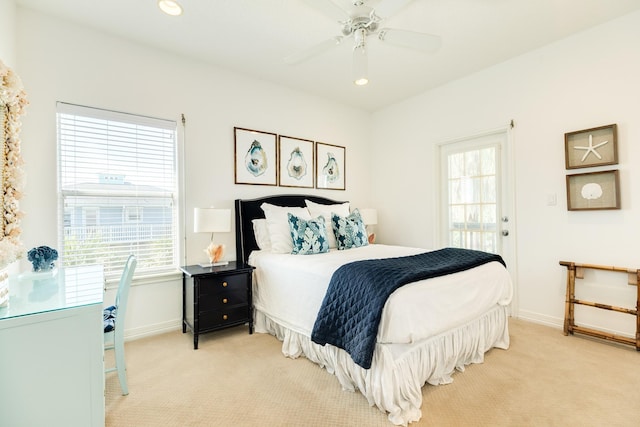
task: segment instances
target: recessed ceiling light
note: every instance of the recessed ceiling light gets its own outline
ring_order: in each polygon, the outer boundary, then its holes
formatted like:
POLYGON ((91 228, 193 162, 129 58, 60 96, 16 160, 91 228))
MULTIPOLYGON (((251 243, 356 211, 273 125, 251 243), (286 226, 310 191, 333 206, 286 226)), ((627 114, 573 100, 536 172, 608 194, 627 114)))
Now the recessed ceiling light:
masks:
POLYGON ((161 10, 165 13, 172 16, 178 16, 182 14, 183 10, 179 3, 174 0, 158 0, 158 5, 161 10))

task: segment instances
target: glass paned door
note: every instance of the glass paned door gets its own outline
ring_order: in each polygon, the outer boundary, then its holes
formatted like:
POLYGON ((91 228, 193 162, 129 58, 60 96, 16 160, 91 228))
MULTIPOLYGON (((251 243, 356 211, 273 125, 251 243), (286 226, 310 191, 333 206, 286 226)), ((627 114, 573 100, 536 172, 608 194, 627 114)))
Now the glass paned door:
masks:
POLYGON ((480 250, 496 253, 498 249, 497 228, 496 220, 498 215, 497 208, 496 179, 496 147, 487 147, 483 148, 448 154, 448 172, 447 181, 449 210, 448 215, 449 241, 451 246, 480 250))
POLYGON ((506 134, 498 133, 446 144, 441 146, 441 180, 442 184, 441 211, 441 239, 443 246, 447 246, 478 250, 494 253, 503 254, 503 220, 507 221, 503 208, 504 204, 502 164, 503 145, 506 140, 506 134))

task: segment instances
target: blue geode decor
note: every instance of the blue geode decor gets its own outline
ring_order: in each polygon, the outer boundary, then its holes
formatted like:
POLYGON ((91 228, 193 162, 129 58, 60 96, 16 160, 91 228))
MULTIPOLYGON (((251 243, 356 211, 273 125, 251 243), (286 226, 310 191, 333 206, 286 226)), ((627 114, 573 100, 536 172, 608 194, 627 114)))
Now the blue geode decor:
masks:
POLYGON ((54 249, 47 246, 39 246, 28 251, 28 260, 32 263, 34 272, 47 271, 51 270, 55 266, 54 262, 58 259, 58 252, 54 249))

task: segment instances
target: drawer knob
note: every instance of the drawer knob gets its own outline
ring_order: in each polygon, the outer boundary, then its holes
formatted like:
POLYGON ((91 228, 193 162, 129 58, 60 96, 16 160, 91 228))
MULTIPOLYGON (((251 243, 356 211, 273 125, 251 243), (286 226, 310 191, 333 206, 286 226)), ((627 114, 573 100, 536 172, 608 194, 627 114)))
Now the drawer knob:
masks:
POLYGON ((223 314, 223 320, 227 320, 228 318, 229 317, 225 314, 224 316, 223 314))
POLYGON ((228 303, 228 299, 227 298, 223 298, 222 302, 225 304, 228 303))
POLYGON ((223 288, 224 287, 227 287, 228 285, 228 284, 226 281, 222 283, 223 288))

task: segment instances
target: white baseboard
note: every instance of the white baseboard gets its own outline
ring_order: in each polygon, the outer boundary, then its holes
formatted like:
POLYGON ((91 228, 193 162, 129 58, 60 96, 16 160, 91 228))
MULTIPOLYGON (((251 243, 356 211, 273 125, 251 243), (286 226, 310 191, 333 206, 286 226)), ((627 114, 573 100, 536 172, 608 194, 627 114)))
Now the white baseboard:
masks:
POLYGON ((519 310, 517 318, 528 321, 559 329, 563 329, 564 325, 564 318, 558 318, 524 310, 519 310))
MULTIPOLYGON (((161 334, 182 329, 182 319, 176 319, 170 321, 162 322, 147 326, 129 329, 125 330, 125 341, 130 341, 161 334)), ((564 318, 558 318, 524 310, 519 310, 517 318, 522 320, 544 325, 557 329, 563 329, 564 325, 564 318)), ((582 326, 621 336, 634 338, 628 333, 604 328, 587 324, 582 324, 582 326)))
MULTIPOLYGON (((517 318, 523 320, 548 326, 559 329, 564 329, 564 318, 559 318, 538 314, 540 313, 531 312, 524 310, 520 310, 517 318)), ((587 323, 579 322, 580 326, 600 331, 619 336, 631 338, 635 338, 634 334, 604 327, 587 323)))
POLYGON ((182 328, 182 319, 174 319, 176 320, 167 321, 141 327, 129 329, 125 330, 125 341, 130 341, 174 331, 182 328))

